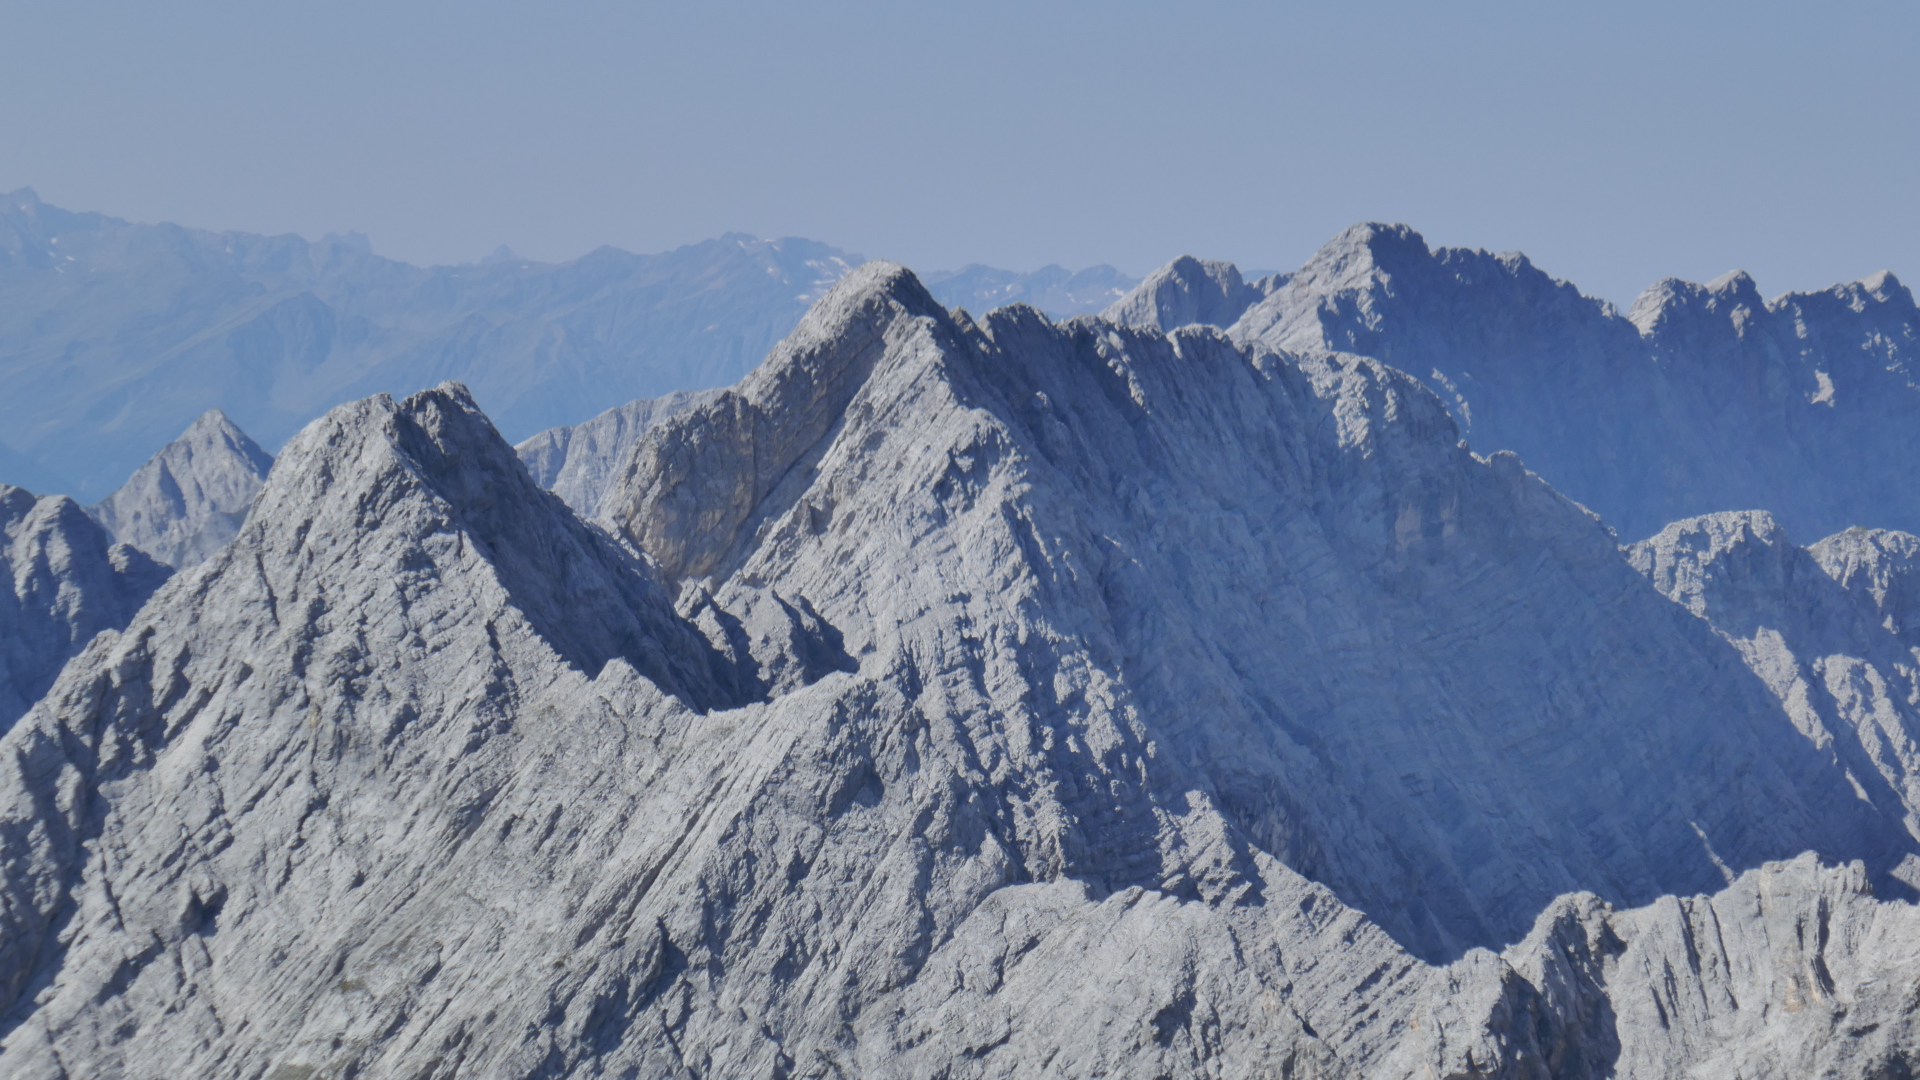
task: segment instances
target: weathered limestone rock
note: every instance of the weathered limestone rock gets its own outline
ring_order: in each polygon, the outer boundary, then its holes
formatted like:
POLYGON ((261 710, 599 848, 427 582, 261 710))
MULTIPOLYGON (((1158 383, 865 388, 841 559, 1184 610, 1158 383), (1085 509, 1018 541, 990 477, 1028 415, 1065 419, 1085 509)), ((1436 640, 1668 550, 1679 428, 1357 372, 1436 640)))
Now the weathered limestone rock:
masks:
POLYGON ((182 569, 197 565, 235 536, 272 465, 272 458, 218 409, 211 409, 194 422, 180 438, 166 446, 109 497, 87 511, 118 540, 141 550, 161 562, 182 569))
POLYGON ((1166 304, 1160 294, 1218 297, 1230 266, 1185 259, 1158 272, 1107 312, 1135 325, 1213 324, 1282 351, 1334 350, 1369 356, 1421 378, 1446 404, 1468 441, 1482 453, 1513 450, 1560 491, 1594 509, 1626 538, 1647 536, 1671 521, 1731 507, 1764 506, 1798 535, 1819 536, 1855 525, 1920 531, 1920 492, 1902 466, 1920 440, 1920 311, 1910 290, 1887 272, 1825 290, 1763 300, 1751 278, 1737 271, 1704 285, 1666 279, 1646 291, 1625 315, 1544 272, 1521 254, 1429 246, 1405 225, 1356 225, 1331 241, 1297 271, 1259 284, 1268 294, 1254 303, 1166 304))
POLYGON ((648 429, 668 416, 713 399, 720 391, 674 392, 659 398, 642 398, 607 411, 579 424, 549 429, 517 445, 516 451, 532 476, 542 486, 552 490, 582 517, 596 517, 600 501, 616 472, 648 429))
POLYGON ((1237 267, 1230 263, 1183 256, 1152 274, 1129 293, 1102 312, 1103 318, 1121 325, 1170 331, 1187 325, 1202 324, 1225 327, 1233 325, 1249 309, 1287 283, 1287 275, 1275 275, 1245 283, 1237 267))
POLYGON ((0 568, 9 587, 0 590, 0 733, 4 733, 50 686, 63 665, 101 631, 123 626, 152 592, 165 580, 169 571, 135 549, 117 544, 71 500, 63 496, 38 497, 21 489, 0 484, 0 568))
POLYGON ((1676 523, 1628 550, 1629 560, 1665 594, 1701 618, 1733 644, 1811 745, 1843 771, 1861 799, 1886 808, 1903 807, 1906 831, 1920 838, 1920 655, 1887 608, 1904 615, 1908 585, 1905 553, 1914 549, 1915 538, 1901 534, 1841 534, 1807 550, 1794 545, 1768 513, 1753 511, 1710 515, 1676 523))

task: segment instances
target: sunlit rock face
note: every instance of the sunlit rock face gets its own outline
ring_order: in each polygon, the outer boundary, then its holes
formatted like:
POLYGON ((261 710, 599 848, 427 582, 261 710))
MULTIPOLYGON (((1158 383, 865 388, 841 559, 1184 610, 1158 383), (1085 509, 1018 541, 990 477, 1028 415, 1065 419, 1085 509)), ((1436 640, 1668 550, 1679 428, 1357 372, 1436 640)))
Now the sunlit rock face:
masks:
POLYGON ((583 517, 594 518, 614 474, 651 427, 674 414, 712 399, 719 391, 676 392, 657 398, 641 398, 609 410, 580 423, 548 429, 518 445, 515 450, 537 483, 553 491, 583 517))
POLYGON ((119 541, 142 550, 164 564, 183 569, 196 565, 229 542, 238 532, 271 467, 272 458, 217 408, 200 416, 180 438, 167 445, 121 487, 88 512, 119 541))
POLYGON ((1920 651, 1908 625, 1918 538, 1902 533, 1850 529, 1802 550, 1767 512, 1751 511, 1715 514, 1678 522, 1628 550, 1630 561, 1664 593, 1705 621, 1737 648, 1757 677, 1768 686, 1802 735, 1844 772, 1862 799, 1887 807, 1906 806, 1905 828, 1913 836, 1920 834, 1920 651))
POLYGON ((99 635, 0 746, 0 1058, 10 1076, 1448 1076, 1895 1076, 1911 1044, 1917 932, 1904 878, 1918 851, 1904 794, 1819 742, 1711 610, 1622 554, 1607 526, 1507 455, 1475 456, 1439 397, 1376 360, 1191 327, 1170 332, 1009 307, 975 320, 946 310, 902 267, 869 263, 832 289, 760 367, 735 387, 651 421, 606 478, 593 524, 539 484, 460 386, 340 406, 289 443, 235 541, 163 588, 121 631, 99 635))

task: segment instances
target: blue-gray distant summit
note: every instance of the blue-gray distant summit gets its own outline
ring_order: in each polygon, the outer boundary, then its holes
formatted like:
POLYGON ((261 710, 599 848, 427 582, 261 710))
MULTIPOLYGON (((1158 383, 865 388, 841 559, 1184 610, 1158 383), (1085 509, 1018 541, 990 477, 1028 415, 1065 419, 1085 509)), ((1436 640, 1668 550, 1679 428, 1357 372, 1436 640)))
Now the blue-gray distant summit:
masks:
POLYGON ((52 208, 25 189, 0 198, 0 378, 10 391, 0 406, 0 443, 40 468, 36 482, 90 500, 104 495, 203 412, 216 406, 270 449, 333 404, 381 391, 408 392, 456 376, 469 384, 507 432, 523 435, 587 417, 632 398, 731 382, 753 365, 821 292, 861 259, 821 243, 730 235, 654 256, 603 248, 564 265, 498 257, 478 265, 418 268, 373 255, 364 237, 328 237, 319 241, 139 224, 52 208))
POLYGON ((1446 402, 1470 445, 1482 453, 1511 449, 1561 490, 1597 511, 1627 539, 1643 537, 1680 518, 1730 509, 1766 508, 1797 535, 1821 536, 1853 525, 1920 530, 1920 487, 1909 464, 1920 441, 1920 318, 1912 292, 1886 271, 1820 292, 1763 298, 1750 276, 1735 272, 1704 285, 1668 279, 1649 288, 1625 315, 1534 266, 1523 254, 1430 247, 1405 225, 1363 224, 1338 235, 1299 270, 1248 288, 1229 264, 1184 260, 1159 271, 1106 313, 1122 323, 1170 328, 1195 322, 1230 328, 1234 337, 1288 350, 1330 349, 1377 358, 1423 380, 1446 402))
MULTIPOLYGON (((577 422, 633 399, 729 384, 750 369, 820 295, 863 258, 816 241, 731 234, 651 256, 604 248, 562 265, 523 259, 504 247, 473 265, 421 268, 378 257, 362 235, 330 236, 317 240, 131 223, 99 214, 62 211, 22 189, 0 197, 0 378, 10 391, 0 403, 0 481, 98 500, 207 409, 219 408, 269 449, 335 404, 377 392, 408 393, 454 377, 469 385, 510 438, 577 422)), ((1075 274, 1053 266, 1028 275, 969 266, 940 289, 943 302, 982 309, 1018 298, 1061 316, 1100 309, 1137 282, 1105 266, 1075 274)))

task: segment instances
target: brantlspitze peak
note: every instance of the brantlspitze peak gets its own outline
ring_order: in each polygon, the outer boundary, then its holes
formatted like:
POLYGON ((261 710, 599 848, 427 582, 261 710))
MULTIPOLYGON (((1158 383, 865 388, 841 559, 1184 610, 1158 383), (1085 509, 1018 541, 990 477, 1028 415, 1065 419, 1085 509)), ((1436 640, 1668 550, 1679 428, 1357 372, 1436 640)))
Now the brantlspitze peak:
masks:
MULTIPOLYGON (((1157 277, 1138 313, 1218 311, 1259 292, 1229 328, 947 309, 904 267, 868 262, 831 287, 763 364, 735 386, 512 449, 459 384, 338 406, 288 442, 233 542, 173 578, 120 627, 94 637, 0 745, 0 1060, 10 1076, 752 1076, 1883 1077, 1912 1066, 1920 928, 1904 640, 1910 536, 1847 533, 1801 550, 1763 514, 1684 521, 1625 553, 1606 523, 1506 452, 1475 453, 1445 401, 1417 377, 1324 340, 1350 298, 1395 313, 1380 275, 1297 274, 1267 291, 1198 260, 1157 277)), ((1521 262, 1424 251, 1441 282, 1497 265, 1502 288, 1538 285, 1521 262)))

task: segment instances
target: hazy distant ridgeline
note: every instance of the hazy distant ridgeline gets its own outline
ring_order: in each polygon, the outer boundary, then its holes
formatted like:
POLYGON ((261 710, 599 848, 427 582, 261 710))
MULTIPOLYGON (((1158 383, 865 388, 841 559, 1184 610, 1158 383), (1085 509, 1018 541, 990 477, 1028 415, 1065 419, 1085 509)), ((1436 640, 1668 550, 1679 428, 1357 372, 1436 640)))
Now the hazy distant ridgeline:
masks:
MULTIPOLYGON (((737 233, 652 256, 604 248, 565 264, 543 264, 501 252, 477 265, 420 268, 376 256, 360 235, 309 240, 139 224, 51 207, 24 188, 0 199, 0 377, 11 391, 0 405, 0 480, 90 501, 101 498, 208 409, 218 407, 270 450, 334 404, 380 392, 404 394, 452 377, 467 383, 510 439, 581 420, 633 399, 732 383, 754 366, 820 294, 863 258, 808 239, 761 240, 737 233)), ((1099 309, 1136 282, 1107 268, 1074 275, 1053 267, 1030 276, 970 267, 939 295, 948 304, 982 306, 971 286, 1047 303, 1057 316, 1099 309), (1067 281, 1088 294, 1079 307, 1062 309, 1067 281)))

